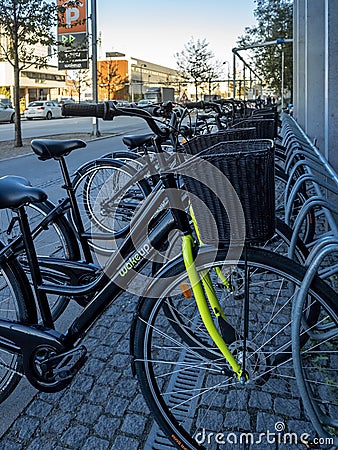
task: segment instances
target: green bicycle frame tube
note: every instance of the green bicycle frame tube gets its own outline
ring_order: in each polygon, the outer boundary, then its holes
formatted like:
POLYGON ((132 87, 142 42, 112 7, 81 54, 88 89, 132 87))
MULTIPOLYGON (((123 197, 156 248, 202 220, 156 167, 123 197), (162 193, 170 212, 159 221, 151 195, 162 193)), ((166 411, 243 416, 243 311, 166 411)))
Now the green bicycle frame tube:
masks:
POLYGON ((209 309, 207 301, 204 293, 203 284, 205 288, 205 291, 213 311, 218 307, 220 312, 221 310, 219 303, 211 283, 210 277, 208 273, 204 274, 201 280, 194 264, 193 245, 193 239, 191 235, 182 236, 182 253, 184 262, 196 301, 198 309, 204 324, 207 330, 214 342, 240 380, 242 373, 241 367, 237 362, 227 346, 215 325, 209 309))

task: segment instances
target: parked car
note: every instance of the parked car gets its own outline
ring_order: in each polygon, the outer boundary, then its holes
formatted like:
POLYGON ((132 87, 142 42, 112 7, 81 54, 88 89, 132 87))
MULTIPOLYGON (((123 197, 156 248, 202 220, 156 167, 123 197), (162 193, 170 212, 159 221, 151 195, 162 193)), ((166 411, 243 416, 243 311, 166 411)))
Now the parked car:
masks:
POLYGON ((130 107, 130 103, 128 101, 124 100, 119 100, 117 104, 117 106, 122 107, 130 107))
POLYGON ((48 100, 46 101, 34 101, 29 103, 24 112, 24 116, 27 120, 31 120, 35 118, 42 118, 48 120, 54 118, 58 118, 62 117, 61 110, 61 106, 57 102, 48 100))
POLYGON ((139 107, 144 107, 153 105, 153 102, 151 100, 143 99, 139 101, 137 105, 139 107))
POLYGON ((61 97, 60 101, 58 103, 62 106, 64 104, 71 103, 75 103, 74 99, 70 97, 61 97))
POLYGON ((11 99, 2 97, 0 99, 0 103, 10 108, 13 108, 13 103, 12 105, 11 99))
POLYGON ((12 108, 6 105, 3 105, 1 102, 0 104, 0 122, 8 122, 13 123, 15 118, 15 110, 12 108))

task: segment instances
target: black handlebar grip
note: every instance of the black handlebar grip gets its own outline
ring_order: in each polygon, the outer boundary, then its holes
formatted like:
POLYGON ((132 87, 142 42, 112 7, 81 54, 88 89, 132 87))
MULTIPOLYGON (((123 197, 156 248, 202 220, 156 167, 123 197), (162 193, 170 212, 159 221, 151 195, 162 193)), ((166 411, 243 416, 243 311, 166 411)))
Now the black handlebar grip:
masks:
POLYGON ((202 101, 197 101, 199 102, 188 102, 184 103, 184 107, 186 107, 188 109, 193 109, 195 108, 200 109, 204 109, 205 105, 206 104, 202 101))
POLYGON ((91 117, 104 118, 106 114, 106 106, 104 103, 94 104, 85 104, 67 103, 62 105, 62 115, 66 116, 70 116, 91 117))

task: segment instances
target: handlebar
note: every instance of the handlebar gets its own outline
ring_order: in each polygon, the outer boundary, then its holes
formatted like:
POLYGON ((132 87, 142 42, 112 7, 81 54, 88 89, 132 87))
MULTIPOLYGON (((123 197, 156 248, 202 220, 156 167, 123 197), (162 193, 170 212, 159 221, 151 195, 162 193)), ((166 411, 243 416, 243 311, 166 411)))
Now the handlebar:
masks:
POLYGON ((204 109, 206 105, 206 102, 202 101, 197 101, 199 102, 186 102, 184 103, 184 107, 188 109, 204 109))
POLYGON ((188 109, 204 109, 209 108, 213 109, 216 113, 222 114, 222 106, 226 105, 232 105, 232 103, 227 99, 218 99, 213 101, 208 101, 188 102, 184 103, 184 107, 188 109))
POLYGON ((106 103, 92 104, 85 104, 67 103, 62 105, 61 111, 62 115, 66 116, 70 116, 91 117, 104 118, 107 114, 107 107, 106 103))
POLYGON ((166 139, 170 131, 166 128, 159 126, 153 116, 158 117, 162 117, 159 106, 151 108, 151 113, 147 110, 135 107, 128 107, 118 108, 115 104, 107 102, 102 103, 92 104, 76 104, 71 103, 62 105, 61 111, 63 116, 69 116, 92 117, 100 118, 104 120, 113 120, 116 116, 138 117, 145 120, 150 128, 158 137, 166 139))

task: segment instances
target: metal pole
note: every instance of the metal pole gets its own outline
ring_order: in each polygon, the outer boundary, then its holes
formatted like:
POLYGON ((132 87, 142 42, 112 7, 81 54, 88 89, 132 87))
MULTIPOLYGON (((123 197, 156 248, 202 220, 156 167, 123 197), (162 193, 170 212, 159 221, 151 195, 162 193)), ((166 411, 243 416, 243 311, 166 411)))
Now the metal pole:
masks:
POLYGON ((246 68, 244 63, 243 66, 243 100, 246 100, 246 68))
POLYGON ((282 71, 281 88, 281 111, 283 111, 284 105, 284 50, 282 46, 282 71))
POLYGON ((143 68, 142 70, 143 65, 141 65, 140 68, 140 72, 141 88, 141 99, 143 99, 143 74, 142 72, 143 68))
POLYGON ((228 61, 228 65, 227 80, 227 97, 231 97, 230 90, 230 64, 228 61))
MULTIPOLYGON (((98 96, 97 73, 97 11, 96 0, 91 0, 91 8, 92 30, 92 87, 93 101, 98 104, 98 96)), ((99 129, 98 124, 98 118, 94 117, 93 120, 93 124, 92 135, 101 136, 99 129)))
POLYGON ((233 99, 237 98, 236 97, 236 55, 234 51, 233 56, 233 99))

